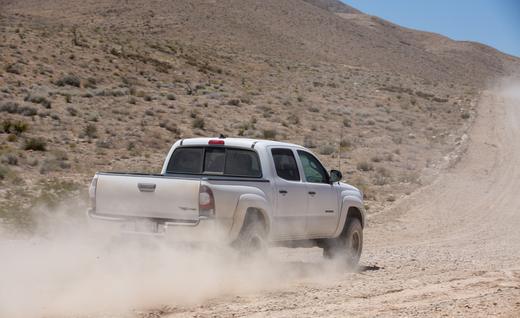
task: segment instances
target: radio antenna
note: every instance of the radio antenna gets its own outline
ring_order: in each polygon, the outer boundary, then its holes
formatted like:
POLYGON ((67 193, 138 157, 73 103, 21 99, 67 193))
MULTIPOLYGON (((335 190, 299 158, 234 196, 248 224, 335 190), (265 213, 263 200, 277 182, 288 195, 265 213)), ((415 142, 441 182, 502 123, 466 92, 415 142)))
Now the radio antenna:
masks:
POLYGON ((342 141, 343 127, 342 123, 340 123, 340 137, 338 147, 338 169, 341 173, 341 145, 342 141))

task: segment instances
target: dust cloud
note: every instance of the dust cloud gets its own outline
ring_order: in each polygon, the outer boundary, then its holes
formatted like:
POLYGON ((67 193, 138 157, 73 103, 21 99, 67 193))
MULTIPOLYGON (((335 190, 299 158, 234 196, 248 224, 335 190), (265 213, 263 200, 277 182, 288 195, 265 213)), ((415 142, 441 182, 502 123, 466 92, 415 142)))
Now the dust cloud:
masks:
POLYGON ((313 262, 285 257, 281 259, 272 256, 272 248, 267 256, 244 259, 229 247, 213 245, 201 246, 191 246, 175 244, 159 239, 141 239, 105 233, 86 226, 86 222, 55 211, 43 211, 36 234, 29 238, 20 239, 0 238, 0 317, 82 317, 94 314, 130 313, 134 310, 144 310, 164 306, 189 305, 201 303, 213 297, 248 293, 282 288, 295 281, 307 280, 319 284, 330 281, 341 272, 338 265, 318 258, 313 262))

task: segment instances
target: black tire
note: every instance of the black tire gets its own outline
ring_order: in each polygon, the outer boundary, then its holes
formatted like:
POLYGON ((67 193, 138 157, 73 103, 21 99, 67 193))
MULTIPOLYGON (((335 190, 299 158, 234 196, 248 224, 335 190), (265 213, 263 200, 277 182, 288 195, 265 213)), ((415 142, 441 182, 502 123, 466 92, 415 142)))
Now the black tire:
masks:
POLYGON ((267 248, 267 233, 265 225, 261 218, 256 215, 248 216, 245 221, 239 236, 233 245, 239 252, 243 256, 250 256, 262 254, 266 252, 267 248))
POLYGON ((362 252, 363 242, 363 229, 360 222, 357 218, 347 219, 347 223, 343 231, 340 236, 334 239, 330 239, 326 241, 323 247, 323 256, 328 259, 338 259, 345 262, 350 267, 357 267, 362 252))

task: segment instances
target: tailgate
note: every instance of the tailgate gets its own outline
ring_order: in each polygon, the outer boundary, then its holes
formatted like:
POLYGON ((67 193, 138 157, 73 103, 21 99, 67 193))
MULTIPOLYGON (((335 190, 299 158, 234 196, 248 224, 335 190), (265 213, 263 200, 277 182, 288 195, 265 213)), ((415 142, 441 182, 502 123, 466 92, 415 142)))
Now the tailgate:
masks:
POLYGON ((179 178, 163 176, 154 176, 123 174, 99 174, 98 177, 96 193, 96 213, 105 215, 120 216, 127 216, 159 218, 182 220, 198 220, 199 214, 198 206, 200 179, 179 178))

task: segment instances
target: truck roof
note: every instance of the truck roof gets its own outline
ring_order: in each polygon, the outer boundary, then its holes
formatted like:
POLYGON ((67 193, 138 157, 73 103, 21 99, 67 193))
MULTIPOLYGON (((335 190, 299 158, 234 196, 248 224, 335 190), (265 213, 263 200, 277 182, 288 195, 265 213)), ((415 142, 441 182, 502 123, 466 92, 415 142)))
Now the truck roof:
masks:
POLYGON ((192 138, 182 139, 176 142, 176 144, 182 144, 182 146, 191 145, 189 146, 202 145, 208 145, 211 140, 223 140, 225 145, 237 147, 250 148, 254 145, 263 147, 270 146, 295 147, 302 148, 303 150, 304 147, 295 144, 275 141, 258 139, 240 138, 230 138, 208 137, 203 138, 192 138))

